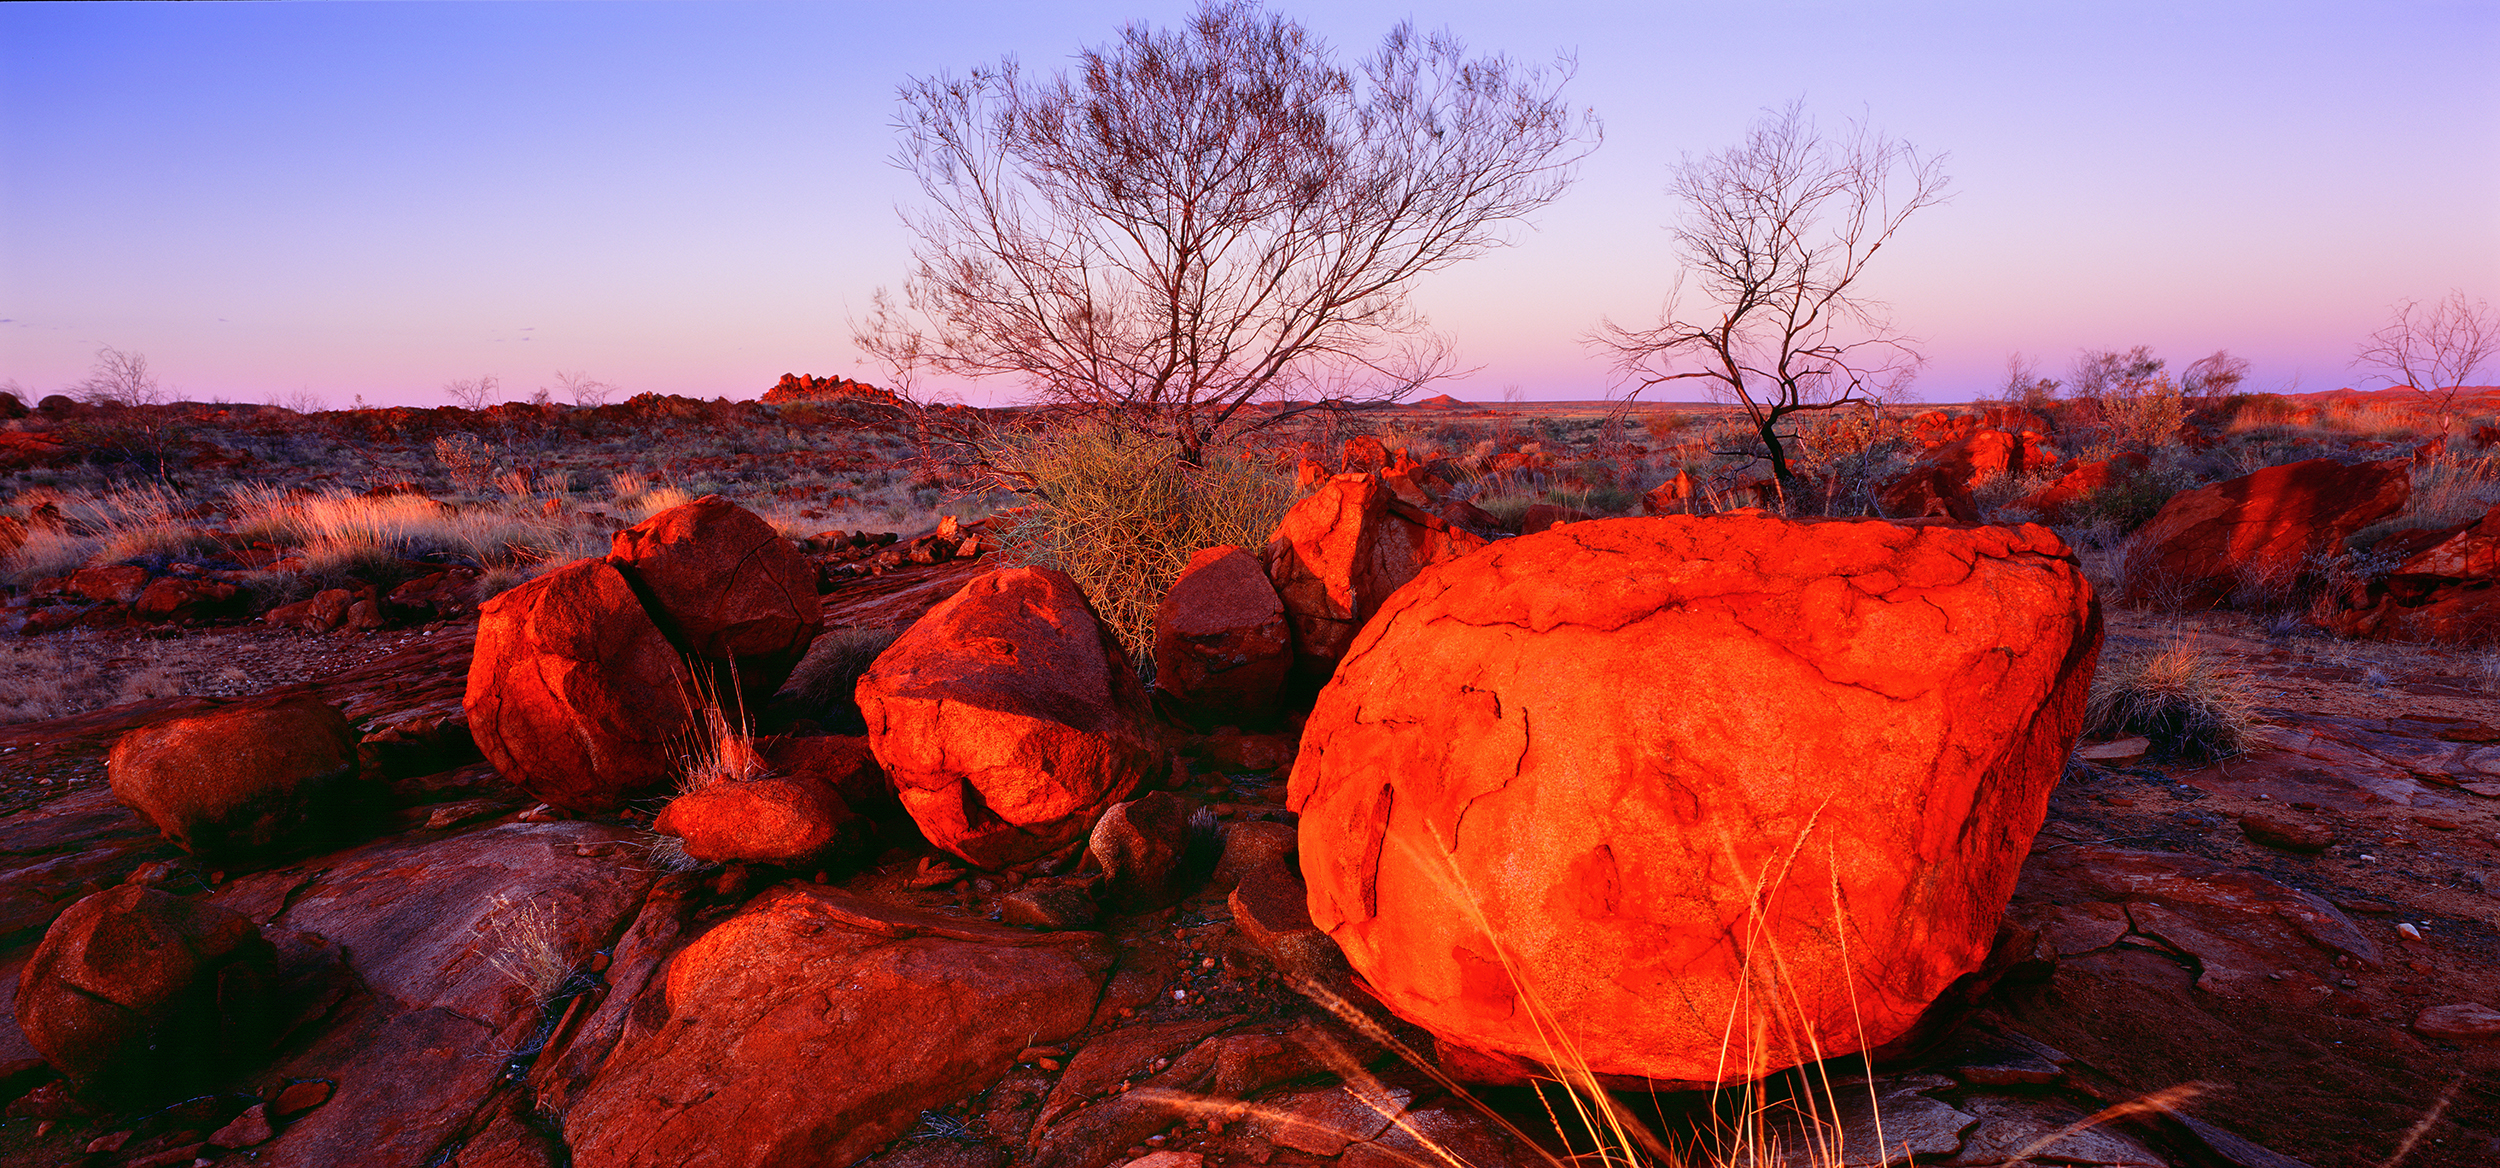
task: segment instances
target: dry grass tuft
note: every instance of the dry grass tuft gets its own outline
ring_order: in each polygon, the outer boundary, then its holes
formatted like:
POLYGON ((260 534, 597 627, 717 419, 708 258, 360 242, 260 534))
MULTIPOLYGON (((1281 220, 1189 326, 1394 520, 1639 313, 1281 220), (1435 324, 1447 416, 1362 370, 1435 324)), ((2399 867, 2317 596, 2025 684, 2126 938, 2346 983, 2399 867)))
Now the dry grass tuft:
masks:
POLYGON ((689 659, 685 667, 689 679, 683 686, 693 724, 683 744, 674 752, 680 773, 677 789, 680 794, 693 794, 723 783, 752 781, 769 774, 738 692, 734 674, 725 685, 715 680, 709 664, 689 659), (727 690, 736 710, 725 707, 721 693, 727 690))
POLYGON ((497 912, 490 930, 495 945, 486 952, 486 962, 494 971, 526 992, 534 1003, 543 1003, 555 997, 572 974, 573 962, 562 922, 553 906, 543 901, 524 900, 517 903, 505 896, 494 900, 497 912))
POLYGON ((2253 699, 2244 683, 2222 669, 2222 663, 2183 641, 2160 650, 2104 659, 2094 680, 2087 707, 2085 733, 2100 736, 2141 735, 2150 740, 2154 756, 2206 763, 2241 753, 2256 722, 2253 699))
POLYGON ((1242 456, 1210 449, 1202 466, 1185 466, 1167 444, 1105 424, 1028 432, 1011 438, 991 453, 1000 475, 1034 499, 1034 510, 1009 536, 1010 545, 1023 544, 1031 562, 1066 572, 1078 583, 1135 663, 1151 657, 1154 614, 1173 581, 1196 550, 1223 545, 1262 547, 1291 503, 1290 484, 1242 456))

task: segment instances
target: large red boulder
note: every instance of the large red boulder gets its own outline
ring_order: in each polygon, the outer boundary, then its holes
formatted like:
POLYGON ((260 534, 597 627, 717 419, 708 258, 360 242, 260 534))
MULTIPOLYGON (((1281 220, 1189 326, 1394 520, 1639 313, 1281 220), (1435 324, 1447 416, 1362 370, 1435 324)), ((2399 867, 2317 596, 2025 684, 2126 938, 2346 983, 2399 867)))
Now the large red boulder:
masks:
POLYGON ((740 686, 753 695, 769 695, 785 681, 822 627, 814 564, 761 518, 714 494, 659 513, 615 535, 610 560, 647 602, 654 621, 681 649, 722 666, 734 662, 740 686))
POLYGON ((1287 512, 1262 554, 1267 573, 1283 602, 1293 631, 1296 671, 1315 679, 1325 679, 1357 632, 1387 598, 1426 566, 1465 556, 1484 546, 1484 540, 1450 524, 1447 520, 1398 501, 1374 474, 1345 474, 1332 477, 1287 512))
POLYGON ((649 617, 622 575, 605 560, 583 560, 499 594, 482 606, 464 705, 478 747, 502 775, 549 804, 586 813, 614 810, 635 795, 670 778, 672 750, 692 725, 679 656, 649 617))
POLYGON ((2121 582, 2126 601, 2179 610, 2210 608, 2243 593, 2287 593, 2311 568, 2313 558, 2339 554, 2348 535, 2402 510, 2412 490, 2407 459, 2349 465, 2321 459, 2277 466, 2174 496, 2138 533, 2121 582))
POLYGON ((878 658, 857 683, 856 695, 873 750, 905 808, 930 842, 978 866, 992 869, 1036 858, 1082 839, 1101 812, 1165 770, 1165 756, 1142 685, 1072 579, 1058 571, 1027 567, 983 575, 928 612, 878 658))
POLYGON ((349 795, 359 769, 356 735, 340 712, 315 697, 252 700, 143 727, 119 738, 107 757, 107 774, 115 797, 159 828, 168 840, 192 853, 217 860, 253 858, 303 842, 349 795))
POLYGON ((658 1168, 697 1163, 723 1168, 847 1165, 921 1124, 923 1109, 943 1107, 991 1084, 1029 1047, 1066 1041, 1087 1026, 1116 950, 1095 933, 1042 933, 904 909, 821 886, 791 883, 766 892, 679 952, 634 1008, 629 1029, 580 1102, 565 1114, 565 1137, 580 1168, 658 1168))
POLYGON ((2078 730, 2101 636, 2098 603, 2067 548, 2047 529, 1729 516, 1601 520, 1509 542, 1427 571, 1389 602, 1351 647, 1306 725, 1289 788, 1312 915, 1386 1004, 1434 1033, 1455 1066, 1496 1077, 1559 1061, 1556 1034, 1596 1073, 1688 1085, 1739 1080, 1897 1039, 1955 979, 1979 969, 2078 730))
POLYGON ((1157 686, 1178 699, 1186 710, 1214 721, 1238 724, 1263 721, 1272 716, 1279 691, 1292 664, 1292 646, 1283 604, 1255 556, 1228 544, 1196 552, 1163 600, 1156 617, 1154 650, 1157 686))
POLYGON ((150 1096, 199 1088, 216 1080, 268 1038, 255 1014, 271 950, 249 918, 231 909, 176 897, 148 887, 127 884, 80 899, 54 921, 19 974, 14 1013, 30 1044, 65 1077, 80 1085, 150 1096))

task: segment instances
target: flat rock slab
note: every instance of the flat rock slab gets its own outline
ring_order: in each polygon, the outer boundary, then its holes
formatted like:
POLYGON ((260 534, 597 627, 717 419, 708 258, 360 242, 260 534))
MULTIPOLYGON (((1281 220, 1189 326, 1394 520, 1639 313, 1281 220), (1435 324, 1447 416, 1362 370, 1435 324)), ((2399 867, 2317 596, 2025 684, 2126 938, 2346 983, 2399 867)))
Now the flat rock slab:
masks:
POLYGON ((2039 916, 2055 929, 2061 953, 2103 921, 2114 924, 2107 907, 2087 912, 2085 905, 2122 906, 2131 933, 2190 959, 2198 971, 2198 988, 2220 994, 2314 1002, 2301 995, 2332 974, 2332 959, 2342 954, 2371 967, 2381 964, 2381 951, 2344 913, 2320 897, 2197 856, 2099 847, 2075 847, 2038 851, 2027 864, 2016 897, 2017 917, 2039 916))
POLYGON ((617 1051, 564 1122, 580 1168, 848 1164, 918 1124, 920 1110, 944 1105, 999 1078, 1026 1047, 1066 1040, 1086 1026, 1116 952, 1099 934, 1031 932, 892 906, 830 887, 792 883, 768 890, 675 956, 638 1005, 617 1051))
POLYGON ((282 1053, 263 1077, 269 1089, 295 1078, 333 1079, 336 1096, 259 1151, 263 1165, 419 1165, 428 1164, 487 1100, 510 1055, 537 1020, 537 1000, 495 964, 497 956, 526 961, 532 948, 569 970, 610 941, 639 907, 652 876, 636 864, 625 832, 585 822, 501 825, 449 837, 390 840, 232 882, 213 899, 265 923, 316 933, 338 944, 364 990, 305 1046, 282 1053))

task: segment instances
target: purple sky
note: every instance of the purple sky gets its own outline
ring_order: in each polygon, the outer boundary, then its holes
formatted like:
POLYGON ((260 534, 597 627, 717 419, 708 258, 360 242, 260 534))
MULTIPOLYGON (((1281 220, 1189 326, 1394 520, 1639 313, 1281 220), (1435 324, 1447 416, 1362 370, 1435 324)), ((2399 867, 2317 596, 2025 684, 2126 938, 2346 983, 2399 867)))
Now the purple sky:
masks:
MULTIPOLYGON (((877 377, 849 344, 847 320, 905 274, 908 241, 892 209, 915 192, 889 163, 897 83, 1013 55, 1047 69, 1134 19, 1172 23, 1186 4, 1133 0, 1125 4, 408 3, 0 5, 0 376, 39 396, 81 379, 101 345, 145 353, 168 388, 192 399, 438 404, 446 381, 491 373, 516 397, 574 368, 633 391, 752 397, 786 371, 877 377)), ((1454 30, 1480 52, 1580 59, 1568 96, 1604 118, 1607 138, 1573 188, 1508 247, 1429 279, 1419 302, 1479 374, 1443 388, 1461 398, 1592 398, 1611 388, 1605 365, 1577 340, 1602 316, 1648 318, 1672 279, 1666 165, 1734 142, 1763 109, 1799 97, 1829 125, 1855 114, 1950 159, 1956 198, 1913 221, 1869 278, 1932 360, 1914 393, 1953 402, 1995 389, 2013 349, 2061 374, 2078 349, 2149 344, 2178 366, 2221 347, 2252 360, 2255 388, 2313 390, 2366 382, 2350 355, 2399 297, 2434 299, 2454 287, 2500 302, 2500 5, 2461 3, 1447 4, 1428 9, 1340 0, 1286 9, 1352 57, 1406 15, 1454 30)), ((975 402, 1015 395, 997 384, 964 388, 975 402)))

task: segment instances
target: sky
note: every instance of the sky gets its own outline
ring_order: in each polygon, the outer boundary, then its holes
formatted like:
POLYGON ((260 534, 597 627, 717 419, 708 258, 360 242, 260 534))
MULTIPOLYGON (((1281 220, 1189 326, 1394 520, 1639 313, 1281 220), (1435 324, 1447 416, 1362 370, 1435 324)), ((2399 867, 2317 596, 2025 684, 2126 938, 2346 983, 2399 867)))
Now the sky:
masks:
MULTIPOLYGON (((918 190, 892 162, 898 84, 1015 55, 1028 71, 1055 69, 1132 21, 1177 23, 1187 3, 453 2, 0 5, 0 377, 37 397, 82 380, 104 346, 144 354, 169 394, 199 400, 441 405, 450 380, 493 375, 514 398, 578 369, 623 391, 753 398, 787 372, 880 379, 848 337, 878 287, 900 288, 913 242, 896 213, 918 190)), ((1912 395, 1961 402, 1996 390, 2015 351, 2059 376, 2082 350, 2148 345, 2177 367, 2220 348, 2250 360, 2253 389, 2307 391, 2373 384, 2352 353, 2401 298, 2436 299, 2453 288, 2500 303, 2500 6, 2481 0, 2452 3, 1878 2, 1389 3, 1277 4, 1351 59, 1401 19, 1453 31, 1476 52, 1578 63, 1564 96, 1603 119, 1604 139, 1566 192, 1493 251, 1419 282, 1415 301, 1476 373, 1438 388, 1469 400, 1597 398, 1622 388, 1582 338, 1602 320, 1653 321, 1677 271, 1665 184, 1673 162, 1733 145, 1764 110, 1796 99, 1828 126, 1856 116, 1947 160, 1954 196, 1911 220, 1865 278, 1929 359, 1912 395)), ((923 387, 978 404, 1018 400, 1014 384, 939 382, 923 387)))

